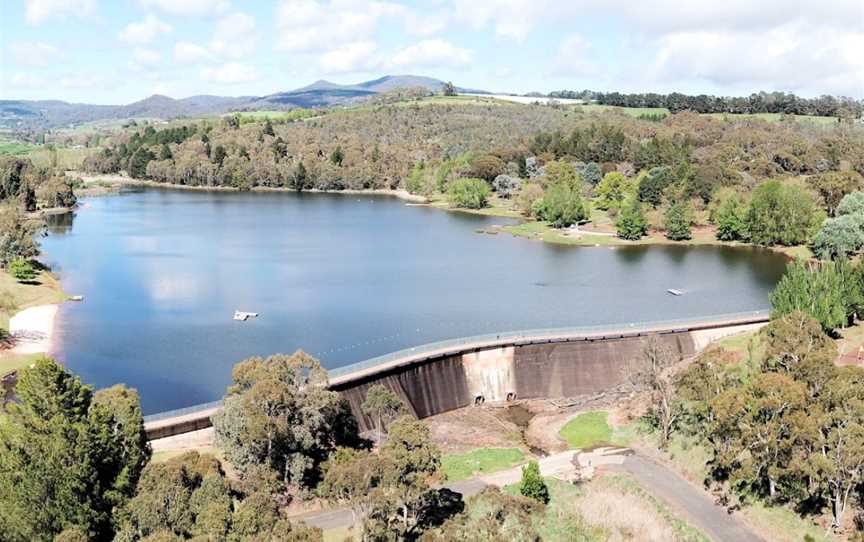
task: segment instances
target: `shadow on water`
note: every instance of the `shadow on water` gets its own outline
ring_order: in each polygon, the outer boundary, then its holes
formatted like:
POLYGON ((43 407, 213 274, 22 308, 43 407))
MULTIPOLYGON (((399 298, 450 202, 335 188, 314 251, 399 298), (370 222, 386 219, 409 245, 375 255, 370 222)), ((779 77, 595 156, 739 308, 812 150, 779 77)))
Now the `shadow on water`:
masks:
POLYGON ((75 218, 75 213, 72 211, 63 213, 46 215, 44 219, 45 220, 46 228, 50 234, 65 235, 71 231, 75 218))

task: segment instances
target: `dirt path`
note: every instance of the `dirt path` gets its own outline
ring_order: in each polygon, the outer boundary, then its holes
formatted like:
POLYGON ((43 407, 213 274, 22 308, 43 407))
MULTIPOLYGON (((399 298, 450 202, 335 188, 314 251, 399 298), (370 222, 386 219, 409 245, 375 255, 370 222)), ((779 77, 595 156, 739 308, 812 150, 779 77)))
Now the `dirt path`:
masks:
POLYGON ((731 515, 722 507, 717 505, 709 494, 689 482, 667 467, 646 458, 636 455, 627 456, 621 466, 611 466, 611 470, 622 470, 632 475, 636 481, 652 494, 667 503, 672 509, 681 514, 685 520, 717 542, 764 542, 761 538, 751 531, 737 518, 731 515))

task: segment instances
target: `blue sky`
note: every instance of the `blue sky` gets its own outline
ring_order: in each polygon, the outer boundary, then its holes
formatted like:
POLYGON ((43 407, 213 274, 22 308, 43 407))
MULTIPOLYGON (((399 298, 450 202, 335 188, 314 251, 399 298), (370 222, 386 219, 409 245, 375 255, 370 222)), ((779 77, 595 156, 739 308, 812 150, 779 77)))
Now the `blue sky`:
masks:
POLYGON ((864 3, 860 0, 729 0, 722 2, 698 0, 569 0, 429 0, 425 2, 348 0, 1 0, 0 98, 51 99, 106 104, 128 103, 157 93, 179 98, 197 94, 260 95, 295 88, 323 78, 348 84, 389 74, 411 73, 451 80, 459 86, 511 92, 583 89, 701 93, 745 95, 758 90, 784 90, 807 96, 829 93, 864 98, 864 3))

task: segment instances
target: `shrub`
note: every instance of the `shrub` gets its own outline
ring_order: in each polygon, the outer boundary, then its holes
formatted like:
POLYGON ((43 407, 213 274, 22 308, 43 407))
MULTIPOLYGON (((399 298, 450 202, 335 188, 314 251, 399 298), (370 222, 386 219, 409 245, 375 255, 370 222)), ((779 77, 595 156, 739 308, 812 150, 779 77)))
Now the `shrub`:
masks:
POLYGON ((35 269, 28 259, 20 258, 15 260, 14 260, 9 264, 8 269, 9 274, 19 282, 28 282, 33 280, 36 276, 35 269))
POLYGON ((581 179, 592 186, 596 186, 601 180, 603 175, 601 166, 594 162, 590 162, 588 163, 581 163, 576 166, 576 170, 581 179))
POLYGON ((544 192, 541 186, 535 183, 527 183, 524 186, 518 196, 516 202, 517 207, 522 214, 529 217, 532 213, 535 205, 543 196, 544 192))
POLYGON ((627 240, 638 240, 647 233, 648 227, 640 202, 638 198, 633 198, 622 210, 616 221, 616 228, 618 237, 627 240))
POLYGON ((537 461, 530 461, 522 470, 522 477, 519 486, 520 494, 524 496, 545 504, 549 503, 549 491, 547 486, 540 473, 539 464, 537 461))
POLYGON ((836 210, 836 215, 839 216, 855 214, 860 214, 864 215, 864 192, 856 191, 844 196, 840 202, 836 210))
POLYGON ((451 204, 460 208, 479 209, 487 206, 491 191, 487 182, 481 179, 471 178, 461 178, 450 183, 448 194, 451 204))
POLYGON ((686 203, 673 203, 667 210, 664 217, 667 238, 675 241, 692 239, 691 231, 689 205, 686 203))
POLYGON ((821 259, 828 260, 847 257, 861 250, 864 245, 864 213, 838 216, 837 218, 830 218, 825 220, 820 229, 812 239, 811 246, 814 253, 821 259))
POLYGON ((514 193, 518 192, 522 185, 522 181, 517 177, 506 175, 500 175, 495 178, 492 184, 494 191, 501 197, 506 198, 510 198, 514 193))
POLYGON ((586 221, 588 217, 588 210, 581 197, 577 188, 572 187, 568 184, 560 182, 549 187, 543 197, 535 203, 534 213, 537 218, 548 222, 554 227, 559 228, 568 227, 574 224, 586 221))

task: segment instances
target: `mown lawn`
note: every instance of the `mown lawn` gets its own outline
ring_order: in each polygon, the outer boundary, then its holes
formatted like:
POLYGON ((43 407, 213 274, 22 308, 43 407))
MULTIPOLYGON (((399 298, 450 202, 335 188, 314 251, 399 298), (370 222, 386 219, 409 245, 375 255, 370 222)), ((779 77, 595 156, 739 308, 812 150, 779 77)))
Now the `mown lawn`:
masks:
POLYGON ((443 456, 441 470, 445 475, 448 481, 457 481, 467 479, 477 475, 487 474, 507 469, 522 463, 525 459, 523 452, 516 448, 489 448, 487 449, 479 449, 463 454, 450 454, 443 456))
POLYGON ((38 354, 11 354, 0 356, 0 378, 10 373, 29 367, 39 358, 46 354, 36 353, 38 354))
POLYGON ((613 431, 608 422, 608 413, 603 411, 593 411, 580 414, 565 424, 559 432, 559 436, 567 443, 570 448, 584 449, 603 444, 609 444, 612 440, 613 431))
POLYGON ((49 272, 43 271, 32 284, 21 284, 7 273, 0 271, 0 311, 0 329, 8 330, 9 318, 16 312, 26 308, 40 305, 58 303, 62 302, 66 298, 58 281, 49 272))

